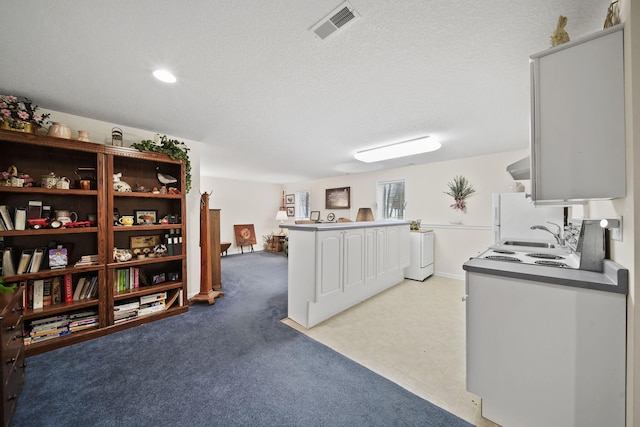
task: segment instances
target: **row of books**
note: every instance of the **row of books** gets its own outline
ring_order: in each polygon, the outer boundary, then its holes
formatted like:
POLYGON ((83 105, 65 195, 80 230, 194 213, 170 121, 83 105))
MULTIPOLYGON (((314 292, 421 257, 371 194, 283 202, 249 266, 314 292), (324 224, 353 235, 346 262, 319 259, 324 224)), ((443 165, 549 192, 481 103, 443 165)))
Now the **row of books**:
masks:
POLYGON ((91 328, 95 328, 98 324, 98 312, 95 310, 86 310, 86 311, 47 317, 34 320, 25 325, 24 344, 28 345, 56 338, 91 328))
POLYGON ((37 309, 52 305, 88 299, 97 297, 98 293, 98 275, 92 276, 80 277, 74 287, 73 277, 70 273, 63 276, 56 276, 48 278, 28 280, 24 294, 24 306, 28 309, 37 309))
POLYGON ((152 314, 166 310, 172 306, 177 300, 179 305, 183 305, 182 296, 182 289, 176 289, 170 295, 165 291, 143 296, 135 300, 131 299, 114 306, 114 324, 121 323, 138 317, 152 314))
POLYGON ((0 239, 0 249, 2 253, 2 263, 0 275, 5 276, 9 276, 30 273, 36 273, 43 269, 49 268, 54 269, 65 268, 67 265, 67 249, 63 247, 50 249, 46 247, 41 247, 25 249, 21 251, 16 263, 15 250, 11 247, 4 247, 4 241, 0 239))
POLYGON ((32 219, 49 218, 51 214, 51 206, 43 205, 43 201, 29 201, 27 206, 20 206, 15 208, 13 220, 10 214, 10 209, 8 205, 0 205, 0 231, 7 230, 25 230, 27 227, 27 220, 32 219))
POLYGON ((179 255, 183 254, 182 253, 182 241, 181 229, 170 229, 168 234, 165 234, 165 244, 167 248, 167 256, 179 255))

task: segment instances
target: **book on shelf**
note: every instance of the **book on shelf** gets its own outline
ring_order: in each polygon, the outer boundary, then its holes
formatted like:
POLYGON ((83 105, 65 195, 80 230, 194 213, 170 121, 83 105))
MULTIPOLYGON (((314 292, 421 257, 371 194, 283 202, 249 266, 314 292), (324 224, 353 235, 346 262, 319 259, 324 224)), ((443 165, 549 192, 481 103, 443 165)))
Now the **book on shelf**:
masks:
POLYGON ((21 253, 19 260, 18 265, 16 272, 18 275, 26 273, 28 271, 34 251, 33 249, 24 249, 21 253))
POLYGON ((114 312, 123 311, 136 310, 138 309, 140 305, 139 301, 135 301, 126 303, 119 304, 114 306, 114 312))
POLYGON ((160 312, 165 310, 165 305, 164 301, 160 301, 142 306, 138 309, 138 315, 141 316, 155 313, 160 312))
POLYGON ((71 303, 73 300, 73 278, 72 274, 69 273, 64 275, 64 302, 67 303, 71 303))
POLYGON ((28 272, 33 273, 39 272, 42 267, 45 255, 47 248, 45 247, 39 247, 34 250, 33 255, 30 262, 28 272))
POLYGON ((26 286, 26 288, 24 292, 25 296, 25 300, 26 302, 24 306, 28 309, 33 309, 33 301, 34 281, 32 280, 28 280, 26 286))
POLYGON ((0 220, 3 224, 4 228, 9 231, 14 230, 13 224, 9 211, 9 207, 6 205, 0 205, 0 220))
POLYGON ((52 303, 52 282, 51 278, 45 278, 43 283, 43 306, 50 306, 52 303))
POLYGON ((30 321, 29 325, 33 328, 33 327, 45 325, 62 321, 67 320, 71 317, 67 314, 63 314, 61 315, 57 315, 40 318, 30 321))
POLYGON ((44 286, 44 281, 45 280, 41 279, 34 280, 33 303, 33 309, 43 308, 44 286))
POLYGON ((180 229, 176 229, 176 235, 175 239, 177 239, 174 249, 174 254, 177 255, 182 255, 183 245, 183 239, 181 234, 180 229))
POLYGON ((49 249, 48 255, 49 257, 49 265, 50 269, 57 269, 64 268, 68 265, 67 249, 63 247, 58 247, 56 248, 49 249))
POLYGON ((76 285, 73 296, 73 301, 77 301, 80 300, 80 296, 82 292, 86 279, 85 277, 80 277, 76 285))
POLYGON ((20 207, 16 207, 14 216, 15 220, 15 230, 24 230, 26 229, 27 217, 27 207, 23 206, 18 206, 20 207))
POLYGON ((62 283, 61 276, 56 276, 51 279, 51 305, 60 304, 62 301, 62 287, 63 287, 62 283))
POLYGON ((167 296, 167 292, 165 290, 164 292, 160 292, 148 295, 141 296, 140 299, 140 305, 145 304, 153 302, 162 300, 166 300, 167 296))
POLYGON ((81 299, 90 299, 94 291, 97 291, 97 284, 98 276, 91 276, 87 284, 85 286, 82 292, 81 299))
POLYGON ((13 249, 10 247, 5 247, 3 252, 2 267, 3 272, 3 276, 12 276, 16 274, 15 264, 13 258, 13 249))

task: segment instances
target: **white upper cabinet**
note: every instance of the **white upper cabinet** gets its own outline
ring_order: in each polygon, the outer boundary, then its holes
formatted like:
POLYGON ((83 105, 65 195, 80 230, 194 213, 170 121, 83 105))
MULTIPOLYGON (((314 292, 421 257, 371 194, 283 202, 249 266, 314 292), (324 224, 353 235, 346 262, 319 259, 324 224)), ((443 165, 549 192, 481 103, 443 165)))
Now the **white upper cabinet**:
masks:
POLYGON ((623 26, 617 25, 590 36, 573 41, 531 56, 532 96, 531 148, 532 198, 536 203, 550 203, 567 204, 596 199, 610 199, 626 196, 625 143, 623 26))

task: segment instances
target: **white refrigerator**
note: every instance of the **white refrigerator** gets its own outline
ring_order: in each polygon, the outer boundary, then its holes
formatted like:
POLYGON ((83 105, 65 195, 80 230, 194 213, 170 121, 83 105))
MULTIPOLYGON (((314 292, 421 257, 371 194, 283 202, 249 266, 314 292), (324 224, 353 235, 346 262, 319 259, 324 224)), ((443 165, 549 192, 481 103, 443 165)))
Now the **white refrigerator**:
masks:
POLYGON ((493 194, 493 229, 494 243, 507 239, 529 239, 546 242, 555 243, 556 241, 553 235, 543 230, 530 230, 532 225, 543 225, 555 233, 558 228, 547 222, 555 223, 562 227, 564 223, 564 208, 555 206, 535 206, 530 198, 523 192, 493 194))

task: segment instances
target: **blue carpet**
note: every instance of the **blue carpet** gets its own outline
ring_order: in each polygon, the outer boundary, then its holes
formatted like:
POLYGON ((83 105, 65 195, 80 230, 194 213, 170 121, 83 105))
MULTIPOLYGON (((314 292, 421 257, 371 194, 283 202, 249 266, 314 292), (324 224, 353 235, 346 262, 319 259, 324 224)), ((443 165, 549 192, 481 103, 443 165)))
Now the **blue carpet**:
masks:
POLYGON ((26 385, 18 400, 12 426, 370 426, 470 426, 470 424, 426 401, 280 322, 287 315, 287 258, 269 253, 257 252, 222 257, 224 298, 218 298, 213 306, 193 305, 188 313, 32 357, 27 360, 26 385))

